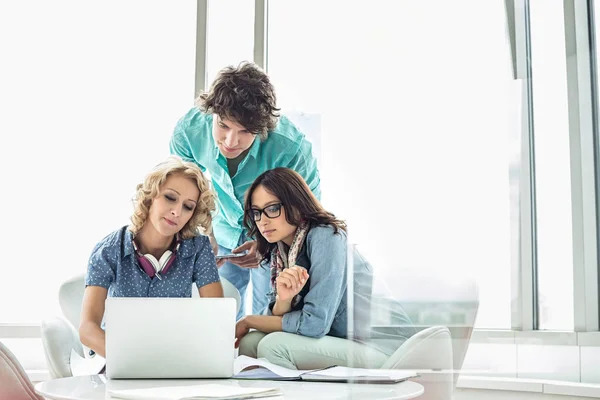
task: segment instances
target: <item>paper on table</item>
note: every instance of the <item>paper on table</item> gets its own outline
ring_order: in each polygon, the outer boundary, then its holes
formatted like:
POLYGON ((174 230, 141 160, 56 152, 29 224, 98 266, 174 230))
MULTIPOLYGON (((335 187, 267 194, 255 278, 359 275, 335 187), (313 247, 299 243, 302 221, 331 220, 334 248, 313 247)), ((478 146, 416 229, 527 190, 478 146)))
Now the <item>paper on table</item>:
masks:
POLYGON ((257 367, 242 371, 232 377, 232 379, 257 380, 262 380, 285 381, 296 381, 301 379, 297 377, 282 377, 263 367, 257 367))
POLYGON ((72 349, 70 356, 70 365, 72 376, 94 375, 99 373, 105 365, 105 359, 97 354, 91 358, 83 358, 72 349))
POLYGON ((206 385, 183 386, 160 387, 139 389, 108 390, 108 394, 113 397, 121 399, 138 400, 144 400, 148 399, 159 400, 183 400, 188 399, 192 400, 217 399, 248 399, 275 396, 277 396, 283 393, 277 388, 259 388, 239 387, 227 385, 215 384, 204 384, 206 385))
POLYGON ((251 357, 241 355, 236 358, 234 365, 234 376, 246 368, 250 366, 260 366, 266 368, 274 373, 279 376, 284 377, 298 377, 303 374, 315 370, 293 370, 282 367, 276 365, 271 363, 263 358, 256 359, 251 357))
POLYGON ((382 377, 389 378, 393 380, 404 379, 416 376, 416 375, 413 371, 397 370, 375 369, 371 369, 351 368, 340 366, 312 372, 306 375, 317 376, 337 377, 344 378, 371 377, 382 377))
POLYGON ((293 370, 278 366, 269 362, 264 359, 255 359, 251 357, 243 356, 239 356, 234 363, 234 369, 235 375, 231 378, 238 379, 287 380, 321 381, 340 382, 351 381, 356 382, 393 383, 402 381, 418 375, 413 371, 399 370, 387 370, 373 369, 351 368, 339 366, 333 366, 321 369, 313 370, 293 370), (260 368, 243 370, 250 366, 259 366, 260 368))

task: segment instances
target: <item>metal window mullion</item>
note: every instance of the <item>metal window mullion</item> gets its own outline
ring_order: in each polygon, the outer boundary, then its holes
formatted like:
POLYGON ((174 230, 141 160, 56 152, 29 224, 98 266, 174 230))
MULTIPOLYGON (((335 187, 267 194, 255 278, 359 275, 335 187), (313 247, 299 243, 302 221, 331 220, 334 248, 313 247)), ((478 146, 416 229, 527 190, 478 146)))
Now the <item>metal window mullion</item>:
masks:
POLYGON ((268 0, 255 0, 254 33, 254 62, 266 72, 268 69, 268 7, 269 9, 268 0))
POLYGON ((520 78, 518 71, 518 66, 516 45, 515 26, 515 0, 505 0, 505 5, 506 17, 508 38, 510 46, 511 54, 511 59, 513 75, 514 80, 520 78))
POLYGON ((195 72, 195 79, 194 96, 197 97, 202 91, 206 90, 207 78, 207 42, 208 0, 197 0, 196 40, 195 72))
POLYGON ((533 94, 531 64, 531 51, 529 17, 529 0, 515 0, 506 3, 507 7, 514 7, 514 13, 507 12, 507 18, 514 17, 514 22, 508 24, 509 30, 514 28, 514 39, 515 75, 521 79, 522 89, 521 144, 519 172, 518 231, 518 257, 514 258, 512 269, 512 310, 511 327, 515 330, 536 330, 538 325, 537 288, 537 255, 535 169, 533 109, 533 94))
MULTIPOLYGON (((600 109, 600 96, 598 80, 599 69, 598 65, 597 48, 594 7, 594 0, 588 0, 587 14, 588 16, 588 33, 590 48, 590 66, 592 98, 591 100, 592 112, 593 146, 594 150, 594 169, 596 217, 595 220, 596 248, 596 264, 598 263, 600 250, 600 205, 598 197, 600 193, 600 125, 599 121, 600 109)), ((599 319, 596 325, 596 330, 600 330, 600 265, 596 275, 596 288, 597 292, 596 299, 596 304, 598 308, 595 317, 599 319)))
POLYGON ((596 111, 594 71, 590 39, 591 25, 587 0, 564 0, 565 42, 568 96, 571 188, 573 244, 573 269, 574 327, 575 331, 597 331, 599 327, 597 209, 596 199, 595 122, 596 111))
POLYGON ((512 67, 514 79, 523 79, 527 78, 527 59, 526 40, 525 35, 527 34, 526 30, 525 9, 525 0, 505 0, 506 21, 506 25, 511 54, 512 67))
POLYGON ((523 118, 524 129, 522 140, 522 160, 520 204, 520 269, 519 273, 520 285, 520 323, 517 330, 525 331, 538 329, 538 301, 537 278, 537 229, 536 206, 535 175, 535 165, 533 133, 531 83, 530 79, 526 79, 523 83, 525 87, 523 93, 523 107, 527 113, 523 118))

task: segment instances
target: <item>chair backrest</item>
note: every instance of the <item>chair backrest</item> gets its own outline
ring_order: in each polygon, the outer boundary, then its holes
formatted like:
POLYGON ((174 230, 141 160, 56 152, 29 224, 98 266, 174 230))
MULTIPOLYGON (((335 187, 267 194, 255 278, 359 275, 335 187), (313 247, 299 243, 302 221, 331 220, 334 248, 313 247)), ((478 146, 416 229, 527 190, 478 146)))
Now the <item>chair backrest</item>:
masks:
POLYGON ((438 279, 429 276, 426 283, 421 282, 424 293, 422 300, 415 303, 414 307, 421 308, 417 319, 411 316, 418 329, 425 329, 432 326, 444 326, 448 328, 452 341, 454 380, 455 387, 468 349, 479 305, 479 298, 478 287, 475 281, 469 278, 452 280, 438 279))
POLYGON ((393 355, 385 362, 381 368, 386 369, 418 369, 449 370, 453 368, 451 336, 449 331, 446 327, 438 326, 434 326, 422 330, 411 337, 399 347, 393 355))
MULTIPOLYGON (((380 285, 374 292, 374 299, 383 306, 372 309, 376 312, 380 309, 388 309, 393 316, 393 308, 399 304, 409 317, 418 332, 434 326, 443 326, 449 330, 452 341, 452 368, 454 372, 454 385, 457 380, 467 352, 479 305, 479 296, 477 284, 472 278, 442 275, 432 271, 406 269, 395 271, 395 276, 389 277, 385 280, 378 278, 374 286, 380 285)), ((373 323, 377 330, 384 332, 394 326, 394 320, 387 315, 375 315, 373 323)))
POLYGON ((433 370, 429 373, 420 371, 418 378, 414 379, 425 387, 425 394, 422 396, 423 400, 451 400, 454 387, 454 378, 457 374, 448 371, 453 371, 453 358, 452 341, 450 333, 446 327, 434 326, 420 331, 406 340, 384 364, 381 368, 386 369, 433 370))
POLYGON ((0 342, 0 400, 43 400, 43 397, 37 395, 32 384, 18 360, 16 358, 4 344, 0 342))
POLYGON ((474 326, 475 320, 477 315, 479 304, 479 299, 469 304, 465 309, 466 323, 462 326, 450 326, 449 329, 451 334, 453 347, 453 362, 454 370, 456 371, 454 383, 456 385, 459 374, 464 362, 468 349, 474 326))
POLYGON ((85 287, 84 280, 86 275, 82 274, 73 277, 62 284, 59 289, 59 303, 63 314, 68 321, 72 324, 75 329, 79 329, 81 308, 85 287))
MULTIPOLYGON (((238 312, 241 304, 241 297, 236 287, 231 283, 227 280, 222 277, 220 279, 223 287, 224 297, 230 298, 234 298, 236 301, 236 313, 238 312)), ((199 293, 195 283, 192 286, 192 297, 199 297, 199 293)))

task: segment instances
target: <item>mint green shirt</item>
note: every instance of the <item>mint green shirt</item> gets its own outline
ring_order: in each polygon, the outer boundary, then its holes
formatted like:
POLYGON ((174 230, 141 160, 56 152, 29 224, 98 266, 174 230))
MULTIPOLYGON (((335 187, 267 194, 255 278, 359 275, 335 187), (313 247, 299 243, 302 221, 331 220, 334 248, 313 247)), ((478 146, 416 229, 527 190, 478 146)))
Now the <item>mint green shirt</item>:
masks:
POLYGON ((243 208, 245 192, 259 175, 268 170, 278 167, 285 167, 293 169, 303 177, 316 197, 320 199, 320 180, 316 160, 312 153, 312 145, 290 120, 282 115, 274 131, 269 132, 267 139, 261 141, 260 137, 256 137, 247 155, 241 162, 235 175, 230 178, 226 158, 221 154, 213 137, 213 116, 202 113, 198 108, 194 108, 178 121, 170 142, 170 152, 187 161, 192 161, 199 165, 203 172, 208 171, 212 180, 213 188, 216 192, 218 213, 213 220, 213 227, 218 244, 228 249, 237 247, 243 232, 243 208))

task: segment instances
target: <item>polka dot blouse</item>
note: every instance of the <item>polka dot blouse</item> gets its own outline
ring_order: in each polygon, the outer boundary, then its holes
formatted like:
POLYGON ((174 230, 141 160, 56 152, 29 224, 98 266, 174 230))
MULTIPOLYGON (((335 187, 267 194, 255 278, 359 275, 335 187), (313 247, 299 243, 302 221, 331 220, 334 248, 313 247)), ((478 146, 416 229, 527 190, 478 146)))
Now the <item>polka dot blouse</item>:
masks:
POLYGON ((156 277, 151 278, 142 270, 136 257, 132 242, 132 234, 125 226, 107 236, 95 246, 90 257, 85 282, 86 286, 100 286, 108 289, 108 297, 191 297, 193 282, 199 288, 208 284, 220 281, 214 254, 208 236, 199 236, 189 239, 183 240, 177 252, 175 261, 166 274, 161 275, 162 280, 156 277))

